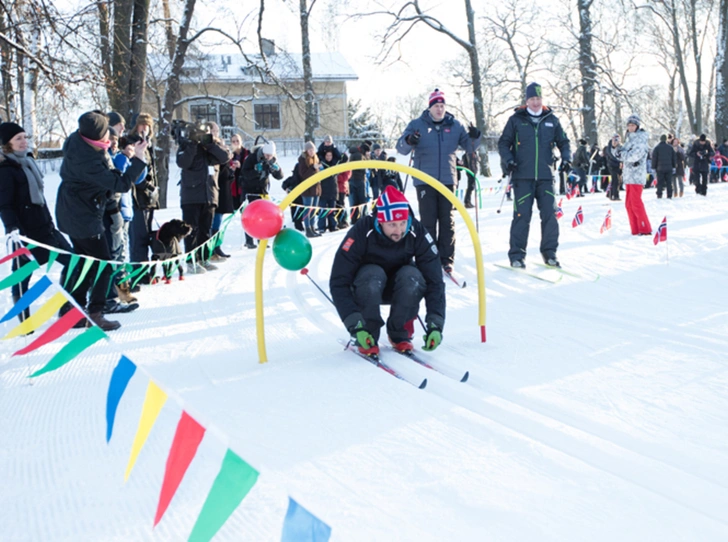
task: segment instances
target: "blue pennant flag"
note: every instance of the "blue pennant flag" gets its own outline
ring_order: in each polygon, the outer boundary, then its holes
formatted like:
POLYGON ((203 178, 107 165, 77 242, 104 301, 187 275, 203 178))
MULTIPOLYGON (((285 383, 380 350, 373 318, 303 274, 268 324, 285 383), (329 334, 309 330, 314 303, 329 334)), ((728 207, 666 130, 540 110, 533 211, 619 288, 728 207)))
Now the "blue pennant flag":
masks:
POLYGON ((116 411, 120 400, 125 391, 130 380, 134 374, 137 366, 125 356, 122 355, 112 374, 107 397, 106 417, 107 419, 107 443, 109 442, 112 434, 116 411))
POLYGON ((52 284, 48 276, 45 275, 35 283, 20 299, 0 321, 0 323, 5 322, 19 315, 43 294, 52 284))
POLYGON ((284 522, 281 542, 328 542, 331 534, 331 527, 324 523, 295 501, 293 498, 289 497, 289 505, 284 522))

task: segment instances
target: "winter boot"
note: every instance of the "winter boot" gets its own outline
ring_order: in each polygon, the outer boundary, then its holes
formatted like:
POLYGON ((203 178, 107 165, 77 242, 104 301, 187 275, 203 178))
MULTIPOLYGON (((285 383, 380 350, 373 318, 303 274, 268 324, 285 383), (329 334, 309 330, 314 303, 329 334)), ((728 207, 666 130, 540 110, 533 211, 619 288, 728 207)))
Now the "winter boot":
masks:
POLYGON ((207 261, 202 264, 202 266, 205 271, 213 271, 218 269, 218 267, 208 261, 207 261))
POLYGON ((393 348, 398 351, 403 353, 412 352, 414 349, 412 343, 410 339, 406 339, 396 342, 390 337, 389 340, 393 348))
POLYGON ((126 281, 117 285, 117 289, 120 301, 127 303, 134 303, 138 301, 136 297, 131 294, 131 290, 130 288, 129 281, 126 281))
POLYGON ((524 260, 513 260, 510 264, 512 268, 523 269, 527 268, 524 260))
POLYGON ((375 345, 369 348, 365 348, 362 346, 357 346, 359 353, 366 356, 378 356, 379 354, 379 349, 378 345, 375 345))
POLYGON ((90 327, 95 324, 99 327, 104 331, 110 331, 115 330, 121 327, 121 325, 118 321, 114 321, 106 320, 101 312, 92 313, 88 316, 90 321, 86 326, 90 327))
POLYGON ((254 242, 246 242, 245 245, 246 248, 251 249, 255 249, 257 248, 254 242))
POLYGON ((108 299, 105 304, 102 312, 103 314, 120 313, 124 313, 131 312, 135 310, 139 307, 139 303, 131 303, 129 304, 117 301, 116 299, 108 299))
POLYGON ((192 274, 202 274, 206 273, 206 272, 205 268, 201 266, 199 262, 198 262, 194 264, 192 262, 188 262, 187 265, 187 273, 192 274))
POLYGON ((559 261, 555 258, 557 257, 548 257, 544 256, 544 262, 547 266, 552 267, 557 267, 557 268, 561 267, 559 261))
POLYGON ((230 257, 230 255, 223 252, 221 248, 221 246, 217 246, 214 250, 214 255, 220 256, 221 258, 225 258, 225 259, 230 257))
POLYGON ((307 238, 312 238, 320 236, 314 231, 312 227, 306 227, 305 234, 307 238))

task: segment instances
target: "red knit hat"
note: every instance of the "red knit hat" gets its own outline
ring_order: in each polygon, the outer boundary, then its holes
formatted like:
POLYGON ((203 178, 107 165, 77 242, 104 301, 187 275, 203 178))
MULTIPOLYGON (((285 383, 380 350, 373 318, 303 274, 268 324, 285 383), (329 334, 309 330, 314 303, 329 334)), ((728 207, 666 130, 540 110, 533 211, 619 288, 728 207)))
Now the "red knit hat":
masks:
POLYGON ((429 96, 429 107, 437 103, 441 103, 445 104, 445 97, 443 92, 436 88, 429 96))
POLYGON ((409 216, 409 205, 407 200, 403 194, 391 185, 388 185, 377 200, 377 221, 380 223, 396 221, 407 220, 409 216))

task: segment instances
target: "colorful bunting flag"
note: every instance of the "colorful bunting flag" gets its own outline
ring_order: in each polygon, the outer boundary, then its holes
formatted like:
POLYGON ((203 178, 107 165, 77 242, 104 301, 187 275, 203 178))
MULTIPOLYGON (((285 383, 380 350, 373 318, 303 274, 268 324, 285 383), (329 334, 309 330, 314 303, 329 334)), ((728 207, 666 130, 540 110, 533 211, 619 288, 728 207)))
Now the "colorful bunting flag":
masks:
POLYGON ((224 458, 219 472, 206 499, 201 512, 196 521, 189 538, 189 542, 209 542, 257 482, 259 472, 252 467, 231 450, 228 449, 224 458))
POLYGON ((0 323, 7 321, 19 315, 26 309, 52 285, 51 280, 45 275, 31 287, 25 293, 0 321, 0 323))
POLYGON ((29 376, 29 378, 33 378, 57 369, 61 367, 76 357, 85 350, 101 339, 107 336, 99 326, 93 326, 80 335, 70 341, 43 367, 29 376))
POLYGON ((21 256, 26 256, 30 257, 31 253, 27 247, 21 247, 10 254, 0 259, 0 264, 6 263, 6 262, 21 256))
MULTIPOLYGON (((55 316, 58 311, 67 301, 64 293, 59 291, 55 294, 39 308, 36 312, 26 319, 7 334, 3 339, 9 339, 21 335, 26 335, 37 329, 51 318, 55 316)), ((30 263, 38 264, 34 261, 30 263)))
POLYGON ((660 242, 667 242, 667 228, 666 215, 662 221, 657 230, 653 240, 654 244, 656 245, 660 242))
POLYGON ((572 221, 572 227, 575 228, 583 223, 584 219, 583 210, 582 212, 582 207, 580 206, 576 213, 574 218, 572 221))
POLYGON ((24 355, 45 345, 62 336, 77 323, 84 318, 84 314, 77 308, 73 307, 55 322, 42 334, 27 346, 15 352, 13 355, 24 355))
POLYGON ((294 499, 289 496, 289 505, 284 521, 281 542, 328 542, 331 534, 331 527, 320 520, 299 504, 294 499))
POLYGON ((158 387, 151 379, 148 385, 140 419, 132 447, 128 464, 126 470, 124 479, 127 481, 141 449, 145 443, 154 424, 159 414, 167 399, 167 394, 158 387))
POLYGON ((112 374, 107 395, 106 410, 107 430, 106 439, 108 444, 112 435, 116 412, 119 402, 125 391, 129 382, 136 370, 136 365, 132 362, 127 357, 122 355, 112 374))
POLYGON ((602 234, 606 231, 610 229, 611 229, 612 225, 611 213, 611 209, 609 209, 602 225, 600 228, 600 234, 602 234))
POLYGON ((32 273, 39 268, 39 265, 35 259, 24 264, 9 276, 0 281, 0 290, 8 288, 20 283, 24 280, 31 276, 32 273))
POLYGON ((172 499, 196 453, 205 433, 205 429, 187 413, 183 411, 179 421, 166 463, 164 477, 154 521, 154 527, 158 524, 172 499))

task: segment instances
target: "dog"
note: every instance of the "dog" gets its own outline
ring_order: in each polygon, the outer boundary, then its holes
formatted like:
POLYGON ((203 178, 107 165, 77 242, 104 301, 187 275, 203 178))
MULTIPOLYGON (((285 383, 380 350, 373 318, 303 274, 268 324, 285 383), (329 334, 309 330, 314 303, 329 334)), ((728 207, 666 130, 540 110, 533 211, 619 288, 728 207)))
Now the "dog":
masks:
MULTIPOLYGON (((156 232, 152 231, 152 240, 151 244, 152 254, 152 260, 169 260, 177 258, 183 254, 181 242, 186 237, 192 232, 192 226, 182 220, 176 219, 172 219, 161 226, 156 232)), ((171 283, 171 276, 175 263, 171 261, 162 263, 163 276, 166 284, 171 283)), ((179 280, 184 280, 184 265, 178 265, 179 280)), ((151 275, 156 275, 156 265, 151 275)))

